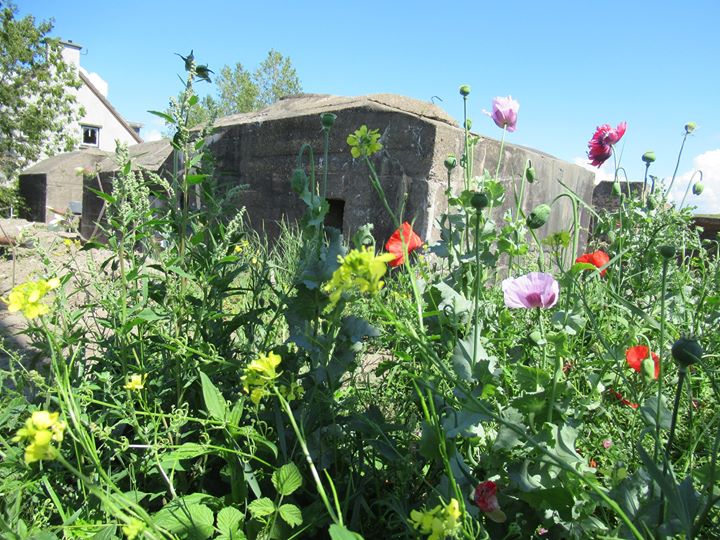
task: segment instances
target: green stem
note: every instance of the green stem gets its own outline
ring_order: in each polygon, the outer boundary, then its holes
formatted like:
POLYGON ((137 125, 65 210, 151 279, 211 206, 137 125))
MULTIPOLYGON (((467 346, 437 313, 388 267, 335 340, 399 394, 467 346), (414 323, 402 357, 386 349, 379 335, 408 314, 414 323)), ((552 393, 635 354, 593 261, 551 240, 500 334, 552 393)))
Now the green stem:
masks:
POLYGON ((665 193, 665 197, 667 197, 671 190, 675 180, 679 166, 682 154, 686 140, 689 133, 686 129, 681 145, 676 164, 671 181, 665 193))
POLYGON ((667 289, 667 272, 669 259, 663 257, 661 284, 661 303, 660 326, 660 332, 658 348, 659 365, 658 384, 657 401, 655 414, 656 430, 656 437, 654 451, 654 460, 657 460, 660 442, 660 430, 661 402, 663 386, 664 370, 665 328, 665 300, 667 289))

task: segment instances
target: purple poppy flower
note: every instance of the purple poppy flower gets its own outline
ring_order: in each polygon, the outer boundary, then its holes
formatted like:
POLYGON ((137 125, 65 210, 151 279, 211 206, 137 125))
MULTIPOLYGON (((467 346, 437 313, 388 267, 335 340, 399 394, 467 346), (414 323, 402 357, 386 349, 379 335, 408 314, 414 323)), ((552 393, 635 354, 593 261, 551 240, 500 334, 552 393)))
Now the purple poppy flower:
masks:
POLYGON ((558 299, 559 295, 559 287, 558 283, 550 274, 539 272, 531 272, 529 274, 515 278, 506 278, 502 283, 505 305, 510 308, 533 308, 537 307, 548 308, 554 306, 558 299))
POLYGON ((496 125, 501 128, 506 128, 508 132, 515 132, 517 121, 517 116, 519 108, 519 103, 510 96, 505 97, 494 97, 493 102, 492 113, 486 111, 482 111, 492 118, 496 125))

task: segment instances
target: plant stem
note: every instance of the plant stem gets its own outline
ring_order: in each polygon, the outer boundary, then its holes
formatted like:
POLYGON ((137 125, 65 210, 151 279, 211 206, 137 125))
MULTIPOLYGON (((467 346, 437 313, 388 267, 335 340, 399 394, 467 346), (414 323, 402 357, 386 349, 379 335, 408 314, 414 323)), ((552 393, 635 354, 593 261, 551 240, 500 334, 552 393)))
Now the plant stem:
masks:
POLYGON ((685 143, 689 132, 686 130, 682 141, 673 175, 670 183, 665 193, 665 197, 667 197, 671 190, 674 183, 676 177, 685 143))

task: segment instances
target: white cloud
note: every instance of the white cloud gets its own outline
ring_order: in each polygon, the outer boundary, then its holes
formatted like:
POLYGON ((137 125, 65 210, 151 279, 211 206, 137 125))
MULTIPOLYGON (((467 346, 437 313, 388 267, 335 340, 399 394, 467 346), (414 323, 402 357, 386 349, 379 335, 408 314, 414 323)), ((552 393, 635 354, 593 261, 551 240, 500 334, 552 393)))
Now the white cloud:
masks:
POLYGON ((154 141, 159 140, 163 138, 162 134, 159 130, 155 129, 147 129, 143 128, 142 138, 146 142, 154 141))
POLYGON ((614 173, 610 170, 611 168, 609 164, 605 164, 599 168, 591 165, 587 156, 582 157, 577 157, 573 159, 573 163, 585 169, 595 173, 595 183, 598 184, 604 181, 614 181, 614 173))
MULTIPOLYGON (((704 192, 699 196, 692 195, 692 187, 685 199, 685 206, 697 206, 696 213, 711 214, 720 214, 720 149, 715 149, 696 156, 693 160, 693 169, 677 176, 669 197, 679 204, 682 200, 689 183, 694 174, 693 184, 701 178, 698 171, 702 171, 702 182, 704 186, 704 192)), ((665 179, 666 185, 670 182, 670 176, 665 179)))

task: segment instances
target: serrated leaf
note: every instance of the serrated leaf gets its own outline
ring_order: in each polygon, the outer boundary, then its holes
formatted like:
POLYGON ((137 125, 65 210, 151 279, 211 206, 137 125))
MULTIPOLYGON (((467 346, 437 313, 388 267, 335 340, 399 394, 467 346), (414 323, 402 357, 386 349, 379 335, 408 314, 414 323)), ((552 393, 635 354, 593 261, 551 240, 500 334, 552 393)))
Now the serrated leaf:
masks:
POLYGON ((227 407, 226 403, 221 393, 204 373, 200 371, 200 376, 203 396, 206 408, 210 417, 221 421, 225 419, 227 407))
POLYGON ((282 519, 292 527, 295 527, 301 525, 303 521, 301 510, 296 506, 292 504, 284 504, 279 507, 279 513, 282 519))
POLYGON ((272 482, 279 494, 284 496, 288 496, 298 489, 302 484, 302 476, 299 470, 295 464, 291 462, 283 466, 272 474, 272 482))
POLYGON ((212 510, 204 504, 183 504, 182 502, 177 504, 168 504, 155 515, 153 521, 156 526, 161 527, 184 538, 191 540, 206 540, 212 536, 214 531, 214 519, 212 510))
POLYGON ((275 507, 274 502, 270 499, 266 497, 262 497, 251 502, 248 506, 249 510, 254 517, 264 517, 270 515, 275 511, 275 507))
POLYGON ((233 531, 239 530, 240 526, 244 519, 244 514, 234 507, 225 507, 218 512, 217 517, 217 528, 226 536, 233 537, 233 531))

